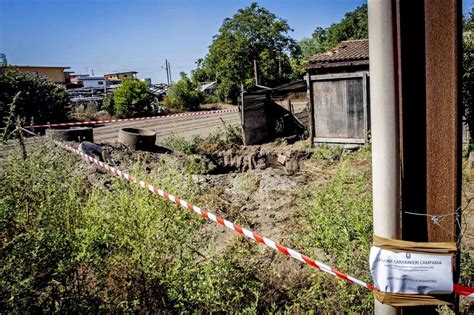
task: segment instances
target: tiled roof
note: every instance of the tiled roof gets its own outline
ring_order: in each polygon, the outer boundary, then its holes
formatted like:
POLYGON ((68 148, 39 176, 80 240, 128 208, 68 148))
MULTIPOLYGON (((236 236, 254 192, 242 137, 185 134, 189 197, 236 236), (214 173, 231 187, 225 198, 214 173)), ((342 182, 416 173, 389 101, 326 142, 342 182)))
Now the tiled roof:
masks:
POLYGON ((368 39, 361 39, 359 40, 349 40, 341 42, 338 46, 326 52, 315 55, 310 57, 309 60, 310 64, 322 64, 333 63, 368 60, 369 58, 369 52, 368 39))

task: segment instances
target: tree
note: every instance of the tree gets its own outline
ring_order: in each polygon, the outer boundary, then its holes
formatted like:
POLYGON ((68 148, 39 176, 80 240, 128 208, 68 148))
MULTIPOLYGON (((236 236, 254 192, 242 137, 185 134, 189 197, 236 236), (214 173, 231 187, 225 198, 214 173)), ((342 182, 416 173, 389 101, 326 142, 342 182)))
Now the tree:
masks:
POLYGON ((198 61, 197 68, 193 73, 193 81, 217 81, 219 86, 217 93, 221 99, 235 101, 240 92, 240 87, 242 83, 247 87, 255 84, 254 77, 254 60, 256 60, 261 85, 273 85, 285 82, 290 78, 292 72, 290 57, 300 55, 299 47, 295 40, 288 36, 288 32, 292 31, 287 22, 253 2, 249 7, 241 9, 231 18, 226 18, 214 39, 205 58, 198 61))
POLYGON ((474 85, 474 33, 473 35, 474 27, 474 8, 471 8, 471 11, 466 14, 463 20, 463 28, 464 32, 463 37, 463 53, 462 66, 463 70, 462 81, 462 97, 463 113, 470 132, 471 143, 473 142, 474 136, 474 99, 473 95, 474 85))
POLYGON ((147 90, 147 84, 144 82, 131 79, 125 79, 122 83, 114 92, 113 103, 116 115, 120 117, 135 117, 148 114, 152 112, 152 107, 153 97, 147 90))
POLYGON ((0 126, 3 127, 7 112, 20 117, 27 123, 42 124, 50 122, 55 122, 64 121, 67 116, 69 101, 69 96, 63 88, 45 78, 18 71, 18 70, 6 68, 1 71, 0 76, 0 126), (11 110, 10 105, 15 103, 15 108, 11 110), (14 103, 15 96, 17 96, 14 103))
POLYGON ((192 82, 183 71, 180 74, 181 78, 179 81, 171 86, 164 101, 165 106, 177 108, 182 109, 194 109, 198 108, 200 104, 203 99, 203 95, 198 89, 197 84, 192 82))
POLYGON ((336 45, 345 40, 356 39, 363 39, 368 38, 368 16, 367 5, 365 4, 358 7, 353 11, 346 13, 343 19, 338 23, 334 23, 327 28, 317 27, 313 33, 311 38, 304 38, 299 42, 302 52, 303 57, 307 59, 307 57, 323 52, 335 47, 336 45))

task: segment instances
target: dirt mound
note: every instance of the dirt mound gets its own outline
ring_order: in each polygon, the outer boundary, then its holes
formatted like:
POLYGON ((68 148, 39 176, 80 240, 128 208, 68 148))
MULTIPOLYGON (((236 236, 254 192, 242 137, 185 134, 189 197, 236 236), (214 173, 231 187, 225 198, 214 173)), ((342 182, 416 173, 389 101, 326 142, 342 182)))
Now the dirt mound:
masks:
POLYGON ((297 172, 301 169, 303 162, 311 157, 311 151, 306 151, 289 149, 281 151, 261 146, 243 146, 241 147, 234 147, 230 149, 218 152, 209 156, 218 166, 225 170, 237 172, 244 172, 250 170, 263 170, 268 168, 285 169, 289 175, 297 172))

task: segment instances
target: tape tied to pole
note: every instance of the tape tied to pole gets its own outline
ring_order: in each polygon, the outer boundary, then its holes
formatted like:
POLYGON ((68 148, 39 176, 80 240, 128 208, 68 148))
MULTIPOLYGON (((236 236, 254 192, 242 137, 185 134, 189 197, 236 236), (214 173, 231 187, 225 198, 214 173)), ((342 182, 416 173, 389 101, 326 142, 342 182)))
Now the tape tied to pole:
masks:
POLYGON ((453 289, 453 268, 455 256, 457 250, 455 242, 431 243, 412 242, 385 238, 374 235, 373 243, 370 253, 370 269, 374 284, 377 289, 374 293, 375 298, 380 302, 394 306, 448 305, 452 304, 450 300, 453 289))

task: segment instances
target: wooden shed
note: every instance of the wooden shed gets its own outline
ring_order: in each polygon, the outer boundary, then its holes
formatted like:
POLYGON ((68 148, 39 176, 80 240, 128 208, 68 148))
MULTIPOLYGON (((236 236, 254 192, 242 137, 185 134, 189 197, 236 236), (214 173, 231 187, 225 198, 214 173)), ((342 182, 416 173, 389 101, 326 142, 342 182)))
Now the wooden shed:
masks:
POLYGON ((350 40, 343 42, 332 50, 310 57, 306 78, 311 121, 310 126, 310 136, 313 140, 313 144, 363 144, 367 142, 370 125, 369 69, 369 53, 368 40, 350 40))

